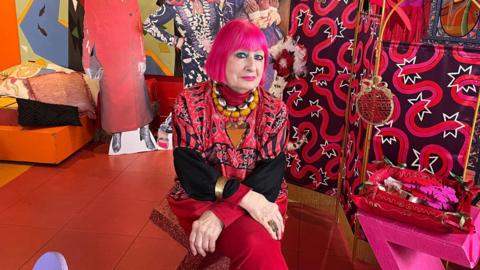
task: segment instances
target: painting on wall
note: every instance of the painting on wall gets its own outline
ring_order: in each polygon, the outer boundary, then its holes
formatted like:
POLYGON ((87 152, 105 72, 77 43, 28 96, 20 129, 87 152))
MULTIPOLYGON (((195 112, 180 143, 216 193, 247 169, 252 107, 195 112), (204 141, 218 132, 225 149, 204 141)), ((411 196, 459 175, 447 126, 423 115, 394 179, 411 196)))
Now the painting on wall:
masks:
POLYGON ((60 65, 66 67, 68 66, 68 0, 16 0, 17 21, 19 29, 20 50, 22 62, 42 60, 60 65))
MULTIPOLYGON (((174 47, 169 46, 165 43, 160 42, 150 35, 146 34, 144 36, 144 44, 145 54, 147 62, 147 68, 144 74, 151 75, 160 75, 173 76, 175 67, 175 55, 176 53, 174 47)), ((142 20, 144 20, 151 14, 155 12, 159 7, 155 1, 140 0, 139 4, 141 12, 142 20)), ((166 31, 173 34, 174 28, 174 24, 173 20, 164 25, 166 31)))
MULTIPOLYGON (((19 33, 21 57, 22 62, 33 61, 41 61, 50 62, 77 70, 82 70, 81 65, 81 45, 83 38, 83 20, 84 12, 81 0, 16 0, 16 8, 19 33)), ((159 42, 149 35, 144 36, 145 51, 147 62, 147 70, 144 74, 173 76, 175 64, 175 49, 159 42)), ((156 1, 139 0, 139 4, 143 20, 158 8, 156 1)), ((164 25, 165 29, 173 33, 173 21, 164 25)))

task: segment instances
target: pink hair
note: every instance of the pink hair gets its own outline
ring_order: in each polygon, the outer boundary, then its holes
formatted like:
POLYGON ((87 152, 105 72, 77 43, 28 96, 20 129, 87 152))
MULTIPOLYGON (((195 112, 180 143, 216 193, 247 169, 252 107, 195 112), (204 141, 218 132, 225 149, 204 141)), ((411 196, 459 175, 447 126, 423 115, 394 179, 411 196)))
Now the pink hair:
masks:
MULTIPOLYGON (((235 19, 225 24, 218 33, 215 39, 206 61, 205 68, 207 74, 209 78, 217 82, 226 83, 226 78, 225 74, 227 61, 230 55, 239 50, 247 50, 252 51, 263 50, 264 54, 264 74, 267 67, 268 59, 268 45, 264 34, 255 24, 243 19, 235 19)), ((264 75, 262 75, 261 83, 263 86, 264 80, 264 75)))

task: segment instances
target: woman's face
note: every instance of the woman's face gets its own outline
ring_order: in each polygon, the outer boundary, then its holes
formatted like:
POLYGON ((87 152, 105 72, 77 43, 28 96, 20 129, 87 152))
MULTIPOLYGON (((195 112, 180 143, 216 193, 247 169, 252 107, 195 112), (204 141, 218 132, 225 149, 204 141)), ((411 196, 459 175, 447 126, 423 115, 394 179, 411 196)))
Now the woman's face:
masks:
POLYGON ((244 93, 253 89, 259 85, 264 71, 264 54, 263 50, 252 51, 248 50, 238 50, 229 56, 226 65, 226 83, 231 89, 239 93, 244 93))

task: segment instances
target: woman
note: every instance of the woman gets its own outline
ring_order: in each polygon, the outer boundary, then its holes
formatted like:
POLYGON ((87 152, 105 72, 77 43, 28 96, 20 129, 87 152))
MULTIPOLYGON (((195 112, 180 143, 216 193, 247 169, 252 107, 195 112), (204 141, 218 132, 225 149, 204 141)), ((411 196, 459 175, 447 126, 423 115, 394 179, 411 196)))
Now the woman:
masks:
POLYGON ((181 225, 189 235, 190 247, 193 254, 205 255, 217 250, 231 259, 231 269, 287 269, 281 250, 280 243, 284 230, 284 219, 287 203, 286 184, 283 177, 286 160, 285 153, 288 135, 288 121, 286 107, 282 101, 274 98, 262 88, 264 71, 268 61, 268 46, 262 31, 250 22, 242 20, 232 20, 219 31, 206 62, 206 71, 211 80, 186 89, 178 97, 173 116, 174 144, 174 164, 178 178, 168 200, 181 225))

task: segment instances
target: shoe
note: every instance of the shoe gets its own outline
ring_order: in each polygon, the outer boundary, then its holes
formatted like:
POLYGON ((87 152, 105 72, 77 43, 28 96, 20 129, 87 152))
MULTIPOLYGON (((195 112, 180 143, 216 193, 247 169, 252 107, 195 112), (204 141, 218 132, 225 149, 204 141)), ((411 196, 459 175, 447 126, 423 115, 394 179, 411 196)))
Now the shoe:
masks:
POLYGON ((154 150, 155 148, 155 146, 151 139, 149 127, 150 126, 146 125, 142 127, 141 127, 139 131, 140 135, 140 139, 141 141, 144 140, 147 148, 150 150, 154 150))
POLYGON ((121 148, 121 132, 116 132, 118 133, 114 133, 112 137, 112 149, 114 153, 117 153, 121 148))

